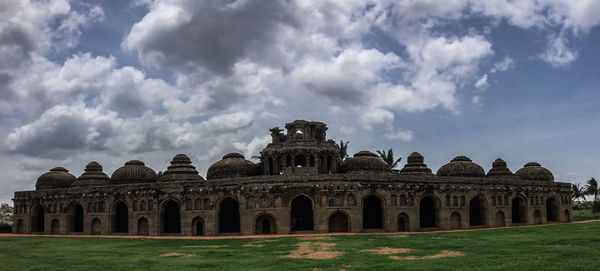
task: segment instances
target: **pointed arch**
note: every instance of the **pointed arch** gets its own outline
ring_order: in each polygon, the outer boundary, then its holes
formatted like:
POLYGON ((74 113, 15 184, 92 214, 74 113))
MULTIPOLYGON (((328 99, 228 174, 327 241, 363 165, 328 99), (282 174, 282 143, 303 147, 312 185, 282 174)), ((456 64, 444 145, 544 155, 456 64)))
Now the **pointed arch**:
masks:
POLYGON ((160 203, 160 209, 161 233, 172 234, 181 234, 181 205, 179 201, 173 198, 169 198, 160 203))
POLYGON ((440 201, 437 197, 432 194, 428 194, 423 196, 419 202, 419 210, 420 228, 435 228, 439 227, 439 219, 440 201))
POLYGON ((502 211, 498 211, 496 214, 496 227, 504 227, 505 225, 505 216, 503 212, 502 211))
POLYGON ((290 223, 291 231, 310 231, 314 230, 314 214, 313 212, 314 202, 312 198, 305 194, 299 194, 294 196, 290 202, 290 223))
POLYGON ((94 218, 91 223, 91 234, 94 235, 100 235, 102 232, 101 220, 98 218, 94 218))
POLYGON ((385 211, 384 206, 385 206, 383 197, 380 194, 372 193, 363 198, 362 202, 363 210, 363 229, 384 229, 384 217, 385 211))
POLYGON ((487 226, 487 202, 483 196, 479 195, 472 198, 469 203, 469 226, 487 226))
POLYGON ((111 211, 110 215, 111 219, 111 232, 116 233, 129 233, 129 212, 127 204, 121 200, 116 200, 111 207, 111 211))
POLYGON ((138 219, 137 224, 137 235, 141 236, 145 236, 149 235, 149 226, 148 219, 144 217, 142 217, 138 219))
POLYGON ((512 220, 512 224, 520 224, 527 223, 527 200, 523 197, 519 195, 514 198, 513 198, 511 206, 512 220))
POLYGON ((240 233, 240 224, 239 201, 231 196, 227 196, 220 200, 218 205, 219 209, 219 233, 240 233))
POLYGON ((462 227, 462 222, 460 213, 456 212, 453 212, 451 215, 450 219, 451 229, 454 230, 461 229, 462 227))
POLYGON ((40 233, 45 232, 45 210, 43 206, 39 204, 35 204, 31 209, 30 224, 32 233, 40 233))
POLYGON ((194 236, 204 236, 205 234, 205 229, 204 224, 205 226, 204 220, 202 217, 198 216, 192 220, 192 232, 194 236))
POLYGON ((340 210, 337 210, 330 215, 328 219, 328 228, 329 232, 349 232, 350 230, 350 223, 349 216, 344 212, 340 210))
POLYGON ((547 222, 555 222, 559 221, 558 216, 558 202, 556 198, 554 197, 549 197, 546 202, 546 214, 547 222))
POLYGON ((53 219, 51 222, 51 234, 59 234, 60 232, 60 223, 58 219, 53 219))
POLYGON ((405 232, 410 231, 410 227, 409 218, 407 214, 403 212, 398 215, 398 231, 401 232, 405 232))
POLYGON ((277 232, 276 220, 275 220, 274 216, 270 214, 265 212, 266 213, 262 213, 255 218, 255 233, 258 234, 276 234, 277 232))

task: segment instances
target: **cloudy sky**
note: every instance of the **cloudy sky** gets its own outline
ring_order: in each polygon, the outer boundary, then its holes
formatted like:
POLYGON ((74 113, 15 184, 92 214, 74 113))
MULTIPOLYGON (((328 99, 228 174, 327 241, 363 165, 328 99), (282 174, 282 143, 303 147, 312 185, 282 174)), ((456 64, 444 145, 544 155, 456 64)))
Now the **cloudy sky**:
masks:
POLYGON ((322 121, 329 125, 328 138, 350 140, 350 151, 392 149, 402 157, 419 150, 434 171, 457 155, 467 155, 488 170, 494 158, 503 157, 514 172, 528 161, 537 161, 552 171, 558 181, 581 182, 600 175, 600 67, 600 0, 547 0, 525 1, 491 0, 284 0, 205 0, 72 1, 62 0, 0 0, 0 202, 9 202, 14 191, 33 189, 37 177, 54 166, 62 166, 78 177, 89 161, 99 161, 109 175, 127 160, 140 159, 157 171, 165 170, 174 154, 186 153, 204 177, 209 166, 227 152, 240 152, 248 156, 255 155, 269 142, 268 129, 298 119, 322 121))

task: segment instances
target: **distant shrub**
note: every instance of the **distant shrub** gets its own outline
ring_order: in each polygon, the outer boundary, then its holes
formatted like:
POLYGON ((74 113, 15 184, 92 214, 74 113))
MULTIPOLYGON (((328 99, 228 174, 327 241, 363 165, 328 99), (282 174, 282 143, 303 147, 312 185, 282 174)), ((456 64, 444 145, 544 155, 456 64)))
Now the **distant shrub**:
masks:
POLYGON ((1 223, 0 226, 0 233, 12 233, 12 226, 8 224, 4 223, 1 223))
POLYGON ((592 212, 595 213, 600 212, 600 200, 595 200, 592 204, 592 212))

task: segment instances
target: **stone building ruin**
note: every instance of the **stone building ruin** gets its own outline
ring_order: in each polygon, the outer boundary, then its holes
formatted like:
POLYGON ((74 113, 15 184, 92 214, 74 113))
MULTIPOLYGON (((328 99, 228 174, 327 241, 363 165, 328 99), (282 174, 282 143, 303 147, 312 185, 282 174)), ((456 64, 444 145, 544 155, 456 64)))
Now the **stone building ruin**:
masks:
POLYGON ((139 160, 128 161, 109 177, 98 162, 90 162, 81 176, 75 177, 62 167, 54 168, 37 179, 35 191, 14 192, 14 233, 132 235, 170 235, 197 236, 271 234, 346 232, 394 232, 460 229, 567 222, 572 220, 572 204, 569 183, 554 182, 553 174, 535 161, 512 173, 503 160, 497 159, 486 174, 483 168, 465 156, 457 156, 434 173, 427 167, 421 154, 414 152, 408 156, 406 165, 400 171, 392 171, 387 164, 371 151, 361 151, 341 162, 335 141, 326 139, 327 126, 323 123, 298 120, 286 124, 286 134, 278 127, 271 129, 272 142, 260 152, 260 163, 253 163, 237 152, 228 154, 208 168, 205 181, 185 154, 176 155, 161 177, 139 160))

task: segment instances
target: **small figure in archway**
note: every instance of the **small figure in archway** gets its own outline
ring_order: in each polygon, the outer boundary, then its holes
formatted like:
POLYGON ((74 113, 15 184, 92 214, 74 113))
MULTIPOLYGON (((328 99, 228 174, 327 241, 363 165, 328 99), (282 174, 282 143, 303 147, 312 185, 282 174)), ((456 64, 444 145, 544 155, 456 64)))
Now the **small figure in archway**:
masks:
POLYGON ((295 217, 292 216, 291 219, 291 229, 292 231, 296 230, 296 221, 295 217))

